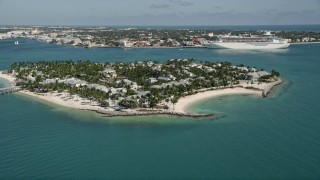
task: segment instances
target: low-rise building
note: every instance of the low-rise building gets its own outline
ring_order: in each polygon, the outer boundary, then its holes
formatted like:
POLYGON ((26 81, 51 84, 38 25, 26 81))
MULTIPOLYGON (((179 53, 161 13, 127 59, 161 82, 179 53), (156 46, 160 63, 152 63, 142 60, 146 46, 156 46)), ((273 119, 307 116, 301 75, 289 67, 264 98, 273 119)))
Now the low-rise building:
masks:
POLYGON ((244 71, 249 71, 247 67, 237 67, 237 69, 244 71))
POLYGON ((63 81, 63 82, 68 85, 72 87, 79 87, 84 86, 88 83, 87 82, 76 78, 68 78, 63 81))
POLYGON ((182 71, 190 77, 188 78, 192 78, 197 76, 191 72, 187 71, 189 70, 184 70, 182 71))
POLYGON ((47 79, 43 81, 42 80, 41 84, 51 84, 55 83, 60 79, 47 79))
POLYGON ((205 72, 207 73, 211 72, 216 71, 214 68, 206 66, 203 67, 205 72))
POLYGON ((115 70, 111 68, 107 68, 105 69, 104 69, 103 73, 104 73, 106 77, 117 77, 116 70, 115 70))
POLYGON ((171 79, 167 77, 158 77, 158 80, 166 81, 170 81, 171 79))
POLYGON ((122 79, 124 80, 119 80, 115 82, 118 84, 123 83, 131 88, 131 89, 136 90, 139 88, 139 87, 136 82, 131 81, 127 79, 122 79))
POLYGON ((251 76, 253 81, 257 81, 259 79, 260 75, 256 72, 251 72, 247 74, 250 76, 251 76))
POLYGON ((158 80, 155 78, 148 78, 150 79, 146 79, 145 82, 149 84, 153 84, 157 82, 158 80))
POLYGON ((154 70, 162 71, 161 70, 161 65, 159 64, 156 64, 152 65, 151 69, 154 70))
POLYGON ((257 72, 259 75, 260 76, 270 75, 270 73, 265 71, 259 71, 257 72))

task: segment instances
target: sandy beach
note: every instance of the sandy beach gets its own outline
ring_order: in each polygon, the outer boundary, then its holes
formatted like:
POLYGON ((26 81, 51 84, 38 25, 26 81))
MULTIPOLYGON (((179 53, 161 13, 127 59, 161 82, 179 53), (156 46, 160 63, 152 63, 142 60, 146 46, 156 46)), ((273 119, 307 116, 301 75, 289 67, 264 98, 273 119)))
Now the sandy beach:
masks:
POLYGON ((251 94, 259 96, 261 96, 261 91, 254 90, 237 87, 238 88, 233 88, 221 89, 209 91, 201 92, 193 95, 182 97, 184 98, 179 99, 179 100, 175 106, 175 110, 176 112, 185 113, 187 112, 187 108, 193 105, 193 103, 206 99, 211 98, 217 97, 225 95, 244 94, 251 94))
POLYGON ((98 106, 99 105, 95 102, 94 101, 90 102, 90 100, 84 99, 76 95, 70 96, 69 93, 64 92, 62 93, 54 92, 52 93, 38 94, 25 90, 21 90, 23 91, 19 91, 19 93, 37 98, 59 105, 71 108, 88 110, 97 111, 98 111, 105 108, 98 106))
POLYGON ((262 97, 266 97, 275 86, 282 83, 282 79, 278 79, 280 80, 274 82, 268 83, 261 83, 255 82, 254 84, 243 82, 233 88, 227 88, 212 90, 211 91, 199 92, 199 93, 181 98, 179 100, 175 106, 175 112, 186 113, 187 113, 187 108, 191 106, 194 103, 205 99, 217 97, 226 95, 245 94, 249 94, 256 95, 262 97))
MULTIPOLYGON (((252 94, 257 96, 264 97, 278 84, 282 83, 281 79, 277 81, 270 83, 260 83, 248 84, 244 82, 239 84, 232 88, 225 88, 200 92, 196 94, 180 98, 173 108, 171 103, 166 104, 171 108, 168 110, 164 110, 158 114, 165 113, 176 113, 176 115, 191 115, 186 109, 194 103, 208 98, 212 98, 221 96, 225 95, 244 94, 252 94)), ((76 95, 70 96, 69 92, 63 92, 59 93, 57 92, 53 92, 42 94, 35 93, 25 90, 19 91, 21 94, 33 97, 53 103, 59 105, 71 108, 86 110, 94 111, 106 114, 120 114, 116 112, 111 108, 105 108, 98 106, 97 102, 91 101, 80 97, 76 95)), ((8 81, 13 85, 15 78, 9 75, 0 73, 0 78, 4 79, 8 81)), ((154 112, 146 113, 142 113, 133 109, 131 109, 124 112, 128 115, 147 114, 154 114, 154 112)))
MULTIPOLYGON (((33 97, 50 102, 59 105, 71 108, 79 109, 83 109, 95 111, 98 111, 102 109, 111 111, 113 110, 108 108, 106 109, 101 107, 97 105, 97 103, 93 101, 91 103, 90 100, 84 99, 76 95, 70 96, 69 93, 65 92, 60 93, 56 92, 41 94, 34 93, 26 90, 23 90, 18 92, 18 93, 29 96, 33 97)), ((0 73, 0 78, 4 79, 8 81, 13 85, 14 85, 15 78, 11 76, 6 74, 2 74, 1 70, 0 73)))
POLYGON ((12 86, 14 84, 15 78, 11 76, 6 74, 2 74, 2 71, 0 71, 0 78, 5 79, 5 80, 10 82, 12 86))

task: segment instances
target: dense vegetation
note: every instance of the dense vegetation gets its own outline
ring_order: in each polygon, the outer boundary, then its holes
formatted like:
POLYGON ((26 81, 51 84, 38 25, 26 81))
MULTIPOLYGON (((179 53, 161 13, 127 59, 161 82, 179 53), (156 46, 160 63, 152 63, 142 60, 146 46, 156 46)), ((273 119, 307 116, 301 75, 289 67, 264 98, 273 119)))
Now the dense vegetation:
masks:
MULTIPOLYGON (((128 63, 119 62, 115 63, 99 63, 88 61, 75 61, 70 60, 64 61, 19 62, 11 64, 11 70, 19 80, 18 85, 33 92, 46 93, 54 91, 61 92, 68 92, 71 96, 77 94, 85 98, 96 101, 102 106, 108 106, 112 100, 118 105, 131 108, 142 107, 155 107, 161 105, 161 102, 170 102, 175 104, 179 98, 186 95, 195 93, 199 90, 230 86, 238 84, 242 81, 250 82, 253 81, 252 77, 249 73, 256 72, 255 68, 245 67, 244 65, 234 66, 229 62, 197 62, 193 59, 172 59, 163 64, 156 61, 143 61, 128 63), (75 81, 73 84, 69 81, 75 81)), ((258 80, 261 82, 269 82, 280 74, 273 70, 272 73, 262 76, 258 80)))

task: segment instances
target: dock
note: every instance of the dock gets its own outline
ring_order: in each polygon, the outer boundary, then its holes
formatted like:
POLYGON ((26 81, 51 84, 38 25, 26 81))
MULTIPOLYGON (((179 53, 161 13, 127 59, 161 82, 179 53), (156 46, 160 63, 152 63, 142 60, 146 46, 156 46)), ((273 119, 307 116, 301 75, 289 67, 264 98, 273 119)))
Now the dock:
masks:
POLYGON ((3 94, 7 94, 19 91, 21 90, 21 88, 17 86, 12 86, 10 87, 0 88, 0 95, 3 94))

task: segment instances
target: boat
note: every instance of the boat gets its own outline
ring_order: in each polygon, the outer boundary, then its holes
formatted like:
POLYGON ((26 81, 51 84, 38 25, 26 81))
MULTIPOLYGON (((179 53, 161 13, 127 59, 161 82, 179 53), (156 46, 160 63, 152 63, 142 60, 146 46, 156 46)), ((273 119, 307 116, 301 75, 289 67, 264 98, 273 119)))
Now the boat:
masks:
POLYGON ((288 48, 290 44, 284 39, 277 37, 273 35, 269 32, 264 33, 266 34, 260 35, 255 35, 247 34, 235 36, 231 36, 230 34, 222 36, 218 36, 218 40, 216 41, 208 41, 202 44, 204 46, 208 48, 217 48, 238 49, 275 49, 288 48))
POLYGON ((17 41, 15 41, 15 45, 19 45, 19 42, 17 41))

